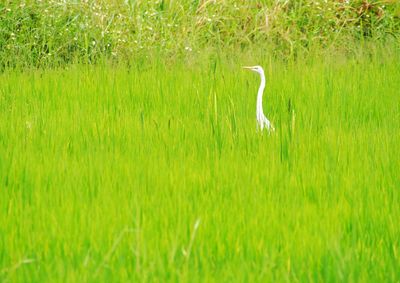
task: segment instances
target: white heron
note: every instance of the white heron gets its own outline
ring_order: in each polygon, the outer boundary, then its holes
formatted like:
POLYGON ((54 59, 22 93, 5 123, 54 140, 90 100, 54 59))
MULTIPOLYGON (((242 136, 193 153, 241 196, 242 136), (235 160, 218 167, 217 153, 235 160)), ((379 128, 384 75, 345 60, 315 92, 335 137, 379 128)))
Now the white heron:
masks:
POLYGON ((245 66, 244 69, 247 69, 256 72, 260 75, 261 79, 261 82, 259 88, 257 97, 256 114, 257 122, 260 129, 263 132, 264 128, 268 130, 268 132, 276 130, 272 124, 267 118, 264 114, 263 109, 263 104, 262 102, 263 94, 265 86, 265 77, 263 68, 260 66, 245 66))

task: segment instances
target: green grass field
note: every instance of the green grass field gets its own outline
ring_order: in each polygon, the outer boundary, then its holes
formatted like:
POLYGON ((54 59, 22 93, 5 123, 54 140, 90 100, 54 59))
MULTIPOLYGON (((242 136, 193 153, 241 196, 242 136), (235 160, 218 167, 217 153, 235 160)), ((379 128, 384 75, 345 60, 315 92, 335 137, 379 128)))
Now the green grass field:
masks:
POLYGON ((256 59, 245 58, 196 60, 171 64, 156 60, 152 63, 135 63, 129 67, 104 65, 92 66, 72 65, 64 69, 25 71, 9 70, 0 75, 0 282, 400 282, 400 146, 400 56, 398 52, 386 56, 358 59, 328 58, 285 63, 265 57, 256 59), (256 132, 255 109, 259 76, 242 70, 241 65, 262 64, 268 77, 263 110, 276 127, 274 135, 256 132))

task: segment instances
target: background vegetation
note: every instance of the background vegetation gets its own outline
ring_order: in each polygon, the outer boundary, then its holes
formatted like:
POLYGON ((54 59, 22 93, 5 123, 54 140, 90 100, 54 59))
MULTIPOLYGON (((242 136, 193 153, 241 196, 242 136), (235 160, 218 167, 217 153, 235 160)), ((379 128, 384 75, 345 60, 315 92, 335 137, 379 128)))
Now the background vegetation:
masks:
POLYGON ((400 3, 395 0, 374 1, 370 0, 355 1, 335 0, 315 1, 311 0, 291 1, 287 0, 241 1, 226 0, 222 1, 209 0, 177 1, 160 0, 152 1, 133 0, 121 1, 73 1, 57 0, 7 1, 0 2, 0 67, 17 66, 54 66, 72 62, 93 62, 100 58, 106 58, 119 61, 132 60, 155 53, 173 57, 200 52, 207 49, 222 50, 226 53, 230 50, 259 49, 282 58, 293 57, 321 47, 331 52, 338 49, 345 52, 353 51, 353 47, 361 42, 368 41, 379 42, 384 45, 394 42, 398 45, 400 30, 400 3))

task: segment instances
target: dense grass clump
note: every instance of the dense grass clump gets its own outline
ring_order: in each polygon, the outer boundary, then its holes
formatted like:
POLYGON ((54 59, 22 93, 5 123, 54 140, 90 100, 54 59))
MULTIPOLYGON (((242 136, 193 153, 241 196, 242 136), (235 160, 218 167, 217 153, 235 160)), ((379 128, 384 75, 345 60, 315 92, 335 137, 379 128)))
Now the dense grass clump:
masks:
POLYGON ((101 65, 94 67, 74 65, 64 69, 26 72, 8 71, 0 76, 0 282, 202 282, 396 282, 400 280, 399 240, 400 196, 400 149, 398 145, 400 137, 400 74, 399 53, 358 60, 342 59, 338 57, 282 63, 266 56, 253 61, 247 57, 224 60, 217 59, 169 65, 161 61, 124 67, 101 65), (266 113, 278 130, 272 135, 257 133, 255 123, 255 97, 259 77, 239 69, 242 63, 264 65, 268 77, 264 107, 266 113))
POLYGON ((296 1, 210 1, 170 1, 166 0, 148 1, 76 1, 54 0, 36 1, 3 1, 0 5, 0 68, 33 66, 40 67, 63 65, 72 62, 94 62, 104 57, 118 61, 146 56, 155 53, 175 57, 198 52, 203 49, 224 50, 251 50, 256 46, 278 57, 288 58, 322 47, 332 50, 353 51, 360 42, 371 41, 385 44, 389 42, 398 44, 400 32, 400 2, 394 0, 378 1, 348 1, 336 0, 314 1, 310 0, 296 1))

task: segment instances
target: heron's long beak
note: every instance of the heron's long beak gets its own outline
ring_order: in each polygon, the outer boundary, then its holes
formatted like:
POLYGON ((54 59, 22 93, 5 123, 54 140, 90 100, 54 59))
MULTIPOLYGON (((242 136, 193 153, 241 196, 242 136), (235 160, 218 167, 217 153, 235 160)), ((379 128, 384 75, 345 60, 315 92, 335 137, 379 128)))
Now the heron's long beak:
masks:
POLYGON ((249 66, 244 66, 241 68, 246 69, 252 70, 253 68, 249 66))

